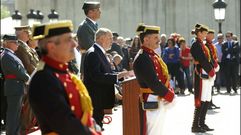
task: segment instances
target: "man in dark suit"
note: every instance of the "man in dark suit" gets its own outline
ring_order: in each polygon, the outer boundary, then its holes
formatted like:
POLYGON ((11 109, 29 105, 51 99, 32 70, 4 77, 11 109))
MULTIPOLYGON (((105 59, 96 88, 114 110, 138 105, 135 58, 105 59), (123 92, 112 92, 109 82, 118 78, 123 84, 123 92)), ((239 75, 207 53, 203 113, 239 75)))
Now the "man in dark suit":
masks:
POLYGON ((84 74, 84 83, 87 88, 92 100, 93 105, 94 109, 93 116, 97 124, 103 127, 103 123, 102 122, 104 115, 104 109, 110 109, 114 107, 115 99, 115 94, 114 85, 118 83, 118 79, 122 78, 127 75, 127 71, 122 72, 118 73, 113 73, 111 67, 110 63, 105 54, 107 50, 111 49, 112 39, 112 34, 110 30, 105 28, 100 28, 96 33, 96 43, 87 51, 85 60, 84 61, 84 67, 85 65, 84 74))
POLYGON ((22 62, 21 61, 14 53, 18 48, 18 44, 17 37, 14 35, 6 35, 3 37, 5 46, 6 47, 1 58, 1 67, 5 78, 4 87, 4 93, 7 98, 7 104, 6 133, 8 135, 20 135, 20 116, 22 104, 22 101, 24 93, 25 82, 27 82, 30 78, 25 69, 22 62))
POLYGON ((31 106, 40 126, 42 134, 63 135, 97 135, 93 124, 92 117, 92 113, 93 109, 89 95, 85 87, 82 82, 78 77, 73 74, 69 72, 67 63, 75 57, 74 48, 78 45, 75 41, 72 36, 73 25, 71 21, 57 21, 59 22, 44 24, 33 27, 33 39, 39 40, 39 47, 41 51, 42 55, 42 59, 39 64, 36 74, 33 77, 30 83, 29 90, 29 101, 31 106))
POLYGON ((222 57, 222 61, 224 68, 224 72, 226 80, 226 85, 227 93, 230 93, 231 91, 231 86, 235 93, 237 93, 237 86, 238 76, 239 58, 239 51, 240 53, 239 45, 237 41, 233 41, 232 38, 232 32, 228 32, 227 31, 226 36, 227 41, 225 41, 222 47, 222 51, 223 55, 222 57))
POLYGON ((78 45, 78 49, 81 50, 82 54, 81 61, 80 73, 82 74, 81 76, 83 77, 84 68, 83 64, 84 66, 83 62, 85 58, 85 51, 86 51, 93 45, 95 41, 94 40, 95 32, 97 31, 98 27, 98 25, 96 21, 100 18, 101 11, 100 10, 100 3, 98 2, 84 2, 82 9, 83 9, 86 16, 86 19, 80 24, 78 29, 77 31, 78 45))

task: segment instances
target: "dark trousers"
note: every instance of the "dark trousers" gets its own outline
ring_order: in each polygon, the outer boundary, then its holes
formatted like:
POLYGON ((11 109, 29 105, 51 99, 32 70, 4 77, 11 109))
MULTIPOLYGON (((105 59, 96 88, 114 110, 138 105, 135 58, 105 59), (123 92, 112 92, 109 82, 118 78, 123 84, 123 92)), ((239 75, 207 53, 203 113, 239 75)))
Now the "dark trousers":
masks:
POLYGON ((102 123, 104 116, 104 111, 105 110, 101 109, 94 108, 93 115, 93 117, 98 125, 102 128, 103 127, 103 123, 102 123))
POLYGON ((191 78, 190 71, 189 67, 182 67, 183 71, 185 74, 187 81, 188 90, 191 91, 192 91, 192 82, 191 78))
MULTIPOLYGON (((0 80, 0 86, 1 100, 1 109, 0 120, 2 121, 3 119, 4 123, 5 125, 6 123, 6 118, 7 104, 6 96, 4 94, 3 80, 1 78, 0 80)), ((2 127, 2 122, 1 125, 2 127)))
POLYGON ((7 96, 7 109, 6 126, 6 135, 20 135, 20 112, 21 114, 22 101, 23 95, 12 95, 14 96, 10 95, 12 96, 7 96))
POLYGON ((221 84, 221 79, 224 78, 223 73, 223 67, 222 63, 218 63, 220 67, 219 71, 216 73, 215 86, 219 92, 222 82, 221 84))
POLYGON ((231 92, 231 86, 233 90, 236 91, 237 91, 237 87, 238 75, 238 70, 239 66, 238 63, 230 61, 226 62, 224 64, 224 72, 226 80, 226 86, 227 92, 231 92))
POLYGON ((180 63, 168 63, 167 66, 168 66, 168 70, 172 77, 172 80, 174 76, 175 77, 178 83, 178 87, 181 89, 185 89, 184 79, 183 72, 179 69, 181 68, 180 63))

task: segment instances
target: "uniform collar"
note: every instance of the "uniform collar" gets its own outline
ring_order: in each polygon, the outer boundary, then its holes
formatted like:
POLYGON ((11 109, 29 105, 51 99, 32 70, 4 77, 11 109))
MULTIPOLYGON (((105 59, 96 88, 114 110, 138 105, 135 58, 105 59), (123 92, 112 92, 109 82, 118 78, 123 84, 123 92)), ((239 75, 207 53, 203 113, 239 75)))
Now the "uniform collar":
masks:
POLYGON ((144 46, 141 46, 141 48, 149 54, 154 55, 158 55, 154 52, 155 51, 144 46))
POLYGON ((48 65, 51 67, 52 67, 61 71, 67 71, 68 65, 67 63, 61 63, 52 59, 52 58, 45 56, 43 56, 42 60, 48 65))
POLYGON ((95 26, 97 22, 96 22, 90 18, 88 16, 87 19, 91 21, 95 26))
POLYGON ((14 54, 14 51, 8 48, 6 48, 4 49, 14 54))

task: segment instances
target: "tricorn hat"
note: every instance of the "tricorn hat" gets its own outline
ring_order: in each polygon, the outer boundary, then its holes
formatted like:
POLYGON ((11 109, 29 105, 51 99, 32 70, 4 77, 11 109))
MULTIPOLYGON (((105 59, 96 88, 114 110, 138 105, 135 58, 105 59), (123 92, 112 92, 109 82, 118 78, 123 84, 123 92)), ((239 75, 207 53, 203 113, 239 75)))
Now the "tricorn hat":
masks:
POLYGON ((143 34, 159 34, 160 32, 160 27, 158 26, 154 26, 142 24, 138 24, 140 25, 138 26, 136 31, 138 35, 143 34))
POLYGON ((69 33, 72 32, 73 28, 73 26, 72 21, 68 20, 64 21, 61 21, 49 23, 38 25, 34 25, 33 28, 32 38, 35 40, 37 40, 51 37, 60 35, 65 33, 69 33))

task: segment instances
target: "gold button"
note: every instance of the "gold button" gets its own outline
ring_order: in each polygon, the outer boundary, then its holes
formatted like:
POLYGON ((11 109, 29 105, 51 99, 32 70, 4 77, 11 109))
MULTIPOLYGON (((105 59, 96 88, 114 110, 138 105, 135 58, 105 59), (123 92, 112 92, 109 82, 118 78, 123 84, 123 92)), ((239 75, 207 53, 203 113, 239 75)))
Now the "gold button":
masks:
POLYGON ((72 93, 70 93, 69 96, 70 100, 73 96, 72 93))
POLYGON ((75 106, 71 106, 71 110, 74 111, 75 110, 75 106))
POLYGON ((59 67, 62 68, 63 68, 63 64, 59 64, 59 67))
POLYGON ((64 87, 67 87, 67 83, 65 81, 64 83, 64 87))
POLYGON ((55 77, 59 77, 59 74, 58 73, 54 74, 57 76, 55 77))

